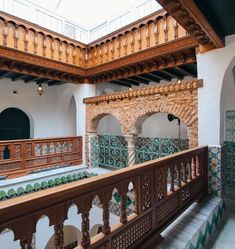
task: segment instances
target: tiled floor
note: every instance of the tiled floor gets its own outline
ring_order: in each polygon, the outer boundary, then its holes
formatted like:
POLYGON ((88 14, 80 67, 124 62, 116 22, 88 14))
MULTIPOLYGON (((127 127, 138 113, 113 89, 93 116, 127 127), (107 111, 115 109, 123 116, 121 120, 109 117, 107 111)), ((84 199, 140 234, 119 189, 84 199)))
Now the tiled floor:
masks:
POLYGON ((225 199, 226 209, 225 214, 223 220, 221 224, 217 229, 207 245, 206 249, 235 249, 235 188, 227 188, 226 191, 226 195, 225 199))

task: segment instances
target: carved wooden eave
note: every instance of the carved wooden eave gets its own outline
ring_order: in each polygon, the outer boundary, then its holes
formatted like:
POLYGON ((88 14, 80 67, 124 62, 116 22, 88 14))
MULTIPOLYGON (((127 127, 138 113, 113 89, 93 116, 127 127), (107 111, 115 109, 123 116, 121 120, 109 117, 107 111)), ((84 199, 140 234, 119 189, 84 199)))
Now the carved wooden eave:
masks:
POLYGON ((214 30, 205 17, 196 5, 193 0, 156 0, 161 4, 166 11, 181 25, 185 28, 189 34, 197 40, 200 45, 212 46, 210 48, 220 48, 224 46, 223 42, 214 30))
POLYGON ((113 101, 136 98, 140 96, 158 95, 165 95, 169 93, 174 92, 196 89, 203 86, 203 81, 201 80, 196 80, 192 81, 185 81, 181 83, 165 84, 153 87, 139 88, 135 90, 131 90, 127 91, 117 92, 113 94, 104 95, 88 98, 86 98, 82 101, 86 104, 96 104, 96 105, 102 102, 113 101))
POLYGON ((120 59, 116 60, 94 67, 87 69, 87 75, 92 78, 93 82, 105 82, 122 78, 129 77, 140 74, 147 73, 184 64, 196 62, 196 54, 195 49, 197 46, 197 42, 189 36, 177 40, 160 45, 154 47, 143 51, 132 54, 120 59))

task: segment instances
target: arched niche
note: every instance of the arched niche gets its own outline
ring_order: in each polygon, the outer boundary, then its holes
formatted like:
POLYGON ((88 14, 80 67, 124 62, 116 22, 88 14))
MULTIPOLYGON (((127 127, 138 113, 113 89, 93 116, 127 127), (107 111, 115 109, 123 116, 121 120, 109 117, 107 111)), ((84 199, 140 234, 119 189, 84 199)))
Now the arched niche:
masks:
POLYGON ((4 110, 0 113, 0 140, 10 140, 25 139, 29 139, 30 137, 30 120, 27 114, 23 111, 17 108, 15 108, 11 107, 4 110))

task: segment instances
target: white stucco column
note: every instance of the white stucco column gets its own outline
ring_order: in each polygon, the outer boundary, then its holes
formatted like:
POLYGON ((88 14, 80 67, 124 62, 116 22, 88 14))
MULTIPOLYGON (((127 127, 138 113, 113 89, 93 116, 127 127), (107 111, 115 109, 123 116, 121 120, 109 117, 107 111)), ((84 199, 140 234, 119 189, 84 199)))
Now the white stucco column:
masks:
POLYGON ((128 148, 128 166, 133 166, 135 163, 135 146, 137 135, 135 134, 124 134, 124 136, 127 142, 128 148))
POLYGON ((199 145, 219 145, 223 139, 223 128, 221 125, 221 119, 223 127, 224 114, 225 113, 221 113, 221 93, 226 71, 232 71, 232 67, 231 62, 235 56, 235 36, 231 36, 226 38, 226 46, 223 48, 210 51, 203 54, 197 54, 198 79, 203 79, 203 87, 198 89, 198 110, 199 132, 199 145))
POLYGON ((94 97, 96 94, 96 86, 93 84, 78 84, 74 90, 73 94, 75 99, 76 105, 76 135, 78 136, 82 136, 83 138, 83 163, 85 163, 85 121, 86 107, 84 103, 83 104, 83 99, 89 97, 94 97))

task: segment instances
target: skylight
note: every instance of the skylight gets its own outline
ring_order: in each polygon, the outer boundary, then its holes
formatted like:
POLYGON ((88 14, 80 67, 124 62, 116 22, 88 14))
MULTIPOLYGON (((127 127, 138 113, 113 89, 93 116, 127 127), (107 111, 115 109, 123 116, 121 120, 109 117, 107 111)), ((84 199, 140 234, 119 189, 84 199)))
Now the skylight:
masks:
POLYGON ((57 32, 86 43, 99 38, 149 14, 161 8, 156 0, 101 0, 97 1, 93 0, 27 0, 0 0, 0 8, 1 10, 17 16, 57 32))

